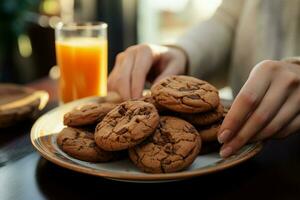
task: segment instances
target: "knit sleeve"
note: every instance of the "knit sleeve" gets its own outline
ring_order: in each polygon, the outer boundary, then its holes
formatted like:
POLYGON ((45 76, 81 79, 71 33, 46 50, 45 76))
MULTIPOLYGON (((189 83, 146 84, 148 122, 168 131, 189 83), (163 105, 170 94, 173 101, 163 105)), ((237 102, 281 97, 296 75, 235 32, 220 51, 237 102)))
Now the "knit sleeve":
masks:
POLYGON ((199 24, 191 29, 186 34, 179 38, 175 44, 184 50, 187 55, 188 59, 188 70, 189 74, 194 76, 201 77, 205 76, 207 74, 211 73, 219 68, 228 66, 228 63, 232 46, 235 31, 238 21, 240 14, 243 8, 244 0, 223 0, 222 4, 218 8, 213 16, 208 20, 199 24))

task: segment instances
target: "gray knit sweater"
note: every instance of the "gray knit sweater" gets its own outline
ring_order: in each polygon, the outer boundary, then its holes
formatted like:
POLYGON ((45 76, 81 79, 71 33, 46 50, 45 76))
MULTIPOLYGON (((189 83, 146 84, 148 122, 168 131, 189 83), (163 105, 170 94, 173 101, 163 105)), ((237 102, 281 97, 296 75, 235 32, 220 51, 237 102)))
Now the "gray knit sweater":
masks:
MULTIPOLYGON (((178 45, 186 51, 189 61, 189 73, 202 79, 203 78, 228 70, 230 83, 235 96, 246 80, 252 68, 259 62, 266 59, 270 59, 279 60, 287 57, 300 56, 300 0, 224 0, 212 18, 200 24, 192 29, 179 39, 176 45, 178 45)), ((221 75, 225 78, 228 74, 222 73, 221 75)))

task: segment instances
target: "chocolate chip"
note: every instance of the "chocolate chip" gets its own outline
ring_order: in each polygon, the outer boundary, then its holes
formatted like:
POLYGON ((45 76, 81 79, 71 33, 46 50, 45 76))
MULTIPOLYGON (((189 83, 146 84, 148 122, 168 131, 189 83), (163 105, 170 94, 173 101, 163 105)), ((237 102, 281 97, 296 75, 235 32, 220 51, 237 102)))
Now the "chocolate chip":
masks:
POLYGON ((167 85, 167 83, 163 82, 161 85, 164 87, 168 86, 167 85))
POLYGON ((197 95, 190 95, 186 97, 189 97, 187 98, 194 99, 199 99, 201 98, 197 95))
POLYGON ((64 144, 69 138, 64 138, 62 141, 62 145, 61 143, 62 147, 64 144))
POLYGON ((182 92, 187 91, 191 91, 195 89, 184 87, 180 87, 178 90, 182 92))
POLYGON ((172 144, 168 143, 164 146, 164 151, 167 153, 172 153, 173 152, 173 148, 172 144))
POLYGON ((120 115, 124 115, 126 112, 125 106, 123 105, 121 106, 120 107, 118 111, 120 115))
POLYGON ((127 132, 129 130, 127 128, 123 127, 123 128, 117 131, 116 134, 121 135, 127 132))
POLYGON ((148 109, 144 107, 140 109, 139 108, 138 115, 143 115, 144 113, 144 112, 148 109))
POLYGON ((150 115, 151 114, 150 111, 146 111, 145 113, 144 111, 144 115, 150 115))
POLYGON ((78 139, 79 135, 80 137, 80 132, 78 131, 76 131, 75 138, 76 139, 78 139))
POLYGON ((190 133, 196 133, 197 132, 195 128, 191 126, 185 125, 184 130, 185 132, 190 133))
MULTIPOLYGON (((109 120, 109 124, 111 127, 115 127, 117 123, 117 121, 112 121, 114 120, 110 121, 109 120)), ((97 130, 99 130, 101 128, 99 127, 97 130)))
POLYGON ((165 145, 172 142, 171 140, 171 136, 170 133, 166 132, 165 132, 160 128, 159 128, 155 131, 157 131, 161 134, 158 134, 156 133, 153 138, 153 142, 158 145, 164 146, 165 145))

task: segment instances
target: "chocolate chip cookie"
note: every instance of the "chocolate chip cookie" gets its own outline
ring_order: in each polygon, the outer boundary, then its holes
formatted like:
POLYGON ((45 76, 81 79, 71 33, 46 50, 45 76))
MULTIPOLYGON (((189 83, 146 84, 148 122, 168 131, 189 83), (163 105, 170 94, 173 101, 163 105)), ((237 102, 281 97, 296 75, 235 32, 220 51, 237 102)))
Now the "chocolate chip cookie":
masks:
POLYGON ((197 128, 198 131, 200 135, 203 142, 208 142, 217 141, 217 134, 222 123, 222 119, 221 121, 219 121, 211 125, 205 126, 206 127, 201 127, 197 128))
POLYGON ((206 126, 218 121, 222 119, 223 117, 223 107, 220 103, 219 106, 215 109, 207 112, 192 114, 182 114, 180 115, 182 118, 196 126, 206 126))
POLYGON ((167 108, 165 108, 158 104, 155 100, 151 95, 152 94, 146 94, 146 95, 140 98, 139 100, 142 101, 153 104, 159 113, 161 113, 167 110, 165 109, 167 108))
POLYGON ((160 81, 156 84, 152 86, 151 91, 153 96, 157 103, 171 110, 184 113, 194 113, 203 112, 211 110, 215 108, 219 105, 219 98, 217 89, 205 81, 195 78, 187 76, 170 76, 160 81))
POLYGON ((140 101, 127 101, 120 104, 106 115, 102 121, 97 125, 95 133, 95 140, 98 146, 105 150, 110 151, 115 151, 127 149, 136 145, 146 139, 149 135, 153 133, 157 126, 159 121, 159 116, 157 111, 155 107, 151 104, 146 102, 140 101))
POLYGON ((82 130, 75 128, 67 127, 62 130, 58 135, 57 139, 57 143, 62 150, 69 155, 73 157, 84 161, 95 162, 106 162, 115 159, 117 156, 116 152, 111 152, 105 151, 98 147, 95 142, 94 140, 94 136, 92 133, 82 130))
POLYGON ((142 170, 146 172, 153 173, 167 173, 179 171, 184 169, 188 167, 194 161, 198 154, 200 150, 201 146, 201 139, 196 129, 189 123, 181 119, 174 117, 166 116, 160 117, 159 125, 156 130, 155 133, 142 143, 134 147, 129 150, 129 156, 133 163, 142 170))
POLYGON ((65 114, 64 117, 64 125, 65 125, 73 127, 91 125, 96 124, 102 120, 107 113, 113 109, 116 105, 117 104, 111 103, 89 103, 80 106, 65 114))

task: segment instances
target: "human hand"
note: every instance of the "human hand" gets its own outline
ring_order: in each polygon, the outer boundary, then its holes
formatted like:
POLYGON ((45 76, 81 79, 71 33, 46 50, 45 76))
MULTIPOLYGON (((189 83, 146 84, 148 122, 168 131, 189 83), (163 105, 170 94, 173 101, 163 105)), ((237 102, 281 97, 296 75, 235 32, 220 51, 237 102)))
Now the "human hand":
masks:
POLYGON ((219 154, 223 157, 227 157, 239 150, 244 145, 248 142, 251 141, 263 140, 271 137, 280 138, 285 137, 295 132, 300 130, 300 66, 298 65, 280 61, 275 61, 267 60, 256 65, 251 72, 248 79, 237 96, 225 118, 218 134, 218 139, 220 143, 224 143, 219 154))
POLYGON ((138 98, 141 96, 147 76, 151 78, 156 82, 161 79, 168 76, 173 75, 184 74, 187 61, 185 53, 181 49, 174 47, 144 44, 128 47, 124 52, 119 53, 116 58, 115 65, 112 71, 109 76, 108 81, 108 90, 118 92, 124 100, 134 98, 138 98))

